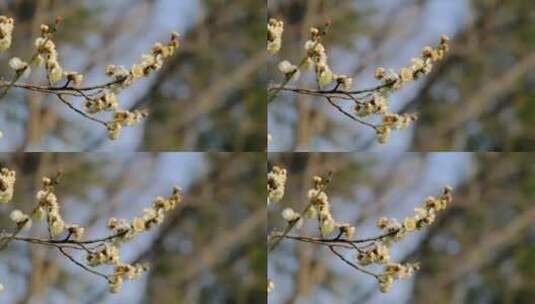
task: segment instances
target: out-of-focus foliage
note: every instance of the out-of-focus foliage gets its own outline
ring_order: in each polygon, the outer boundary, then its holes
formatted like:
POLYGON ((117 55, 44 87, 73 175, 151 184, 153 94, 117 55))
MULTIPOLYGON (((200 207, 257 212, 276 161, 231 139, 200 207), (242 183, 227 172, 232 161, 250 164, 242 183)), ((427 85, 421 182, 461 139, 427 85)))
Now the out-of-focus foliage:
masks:
POLYGON ((162 80, 155 83, 142 101, 150 101, 154 108, 154 115, 143 140, 147 148, 153 150, 167 149, 180 147, 191 148, 198 150, 215 149, 227 151, 261 151, 265 149, 266 131, 265 81, 262 76, 267 56, 264 51, 265 21, 265 7, 253 0, 214 0, 201 2, 206 16, 183 36, 185 49, 173 68, 163 72, 162 80), (162 132, 172 134, 172 141, 161 137, 162 132))
POLYGON ((165 230, 165 237, 161 237, 153 248, 154 269, 149 280, 147 298, 153 303, 263 303, 266 298, 266 261, 265 228, 266 218, 264 201, 266 196, 265 180, 265 157, 259 153, 245 154, 209 154, 208 159, 210 169, 205 180, 200 179, 190 191, 190 202, 165 230), (178 250, 181 255, 177 255, 177 246, 183 250, 178 250))
POLYGON ((535 133, 531 125, 535 112, 535 54, 534 2, 529 0, 501 1, 484 1, 474 0, 470 2, 474 21, 456 35, 453 47, 453 52, 448 60, 427 83, 414 99, 413 104, 421 105, 422 119, 417 129, 414 150, 498 151, 535 151, 535 133))
POLYGON ((436 303, 531 303, 535 294, 535 270, 533 263, 535 256, 535 230, 532 225, 535 220, 535 197, 533 191, 535 184, 535 156, 530 153, 513 153, 509 154, 485 154, 477 155, 476 160, 477 171, 473 177, 465 182, 458 192, 457 206, 423 241, 421 247, 413 254, 424 263, 432 266, 424 269, 417 277, 413 295, 413 303, 427 303, 431 300, 436 303), (428 292, 433 289, 433 296, 428 292))

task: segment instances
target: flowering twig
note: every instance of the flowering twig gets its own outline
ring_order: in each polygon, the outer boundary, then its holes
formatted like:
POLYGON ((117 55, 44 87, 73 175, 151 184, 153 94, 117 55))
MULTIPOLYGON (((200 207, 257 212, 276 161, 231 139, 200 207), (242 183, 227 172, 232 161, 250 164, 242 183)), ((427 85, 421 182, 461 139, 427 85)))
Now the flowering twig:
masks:
MULTIPOLYGON (((297 66, 286 60, 280 62, 278 67, 284 78, 283 84, 273 85, 268 88, 268 102, 273 101, 279 93, 284 91, 302 95, 321 97, 331 106, 345 116, 357 123, 373 129, 376 133, 379 143, 385 143, 388 139, 392 130, 406 129, 410 123, 417 120, 417 114, 400 114, 389 112, 387 99, 390 94, 400 89, 405 85, 431 72, 434 63, 442 59, 449 50, 448 42, 449 38, 443 35, 440 40, 440 44, 436 47, 425 47, 419 57, 412 59, 411 65, 401 68, 399 72, 390 69, 378 68, 374 77, 382 83, 367 89, 353 90, 353 79, 345 75, 338 75, 332 72, 328 62, 326 50, 320 40, 327 32, 313 27, 310 29, 311 37, 305 44, 305 55, 297 66), (301 70, 314 69, 318 89, 313 89, 287 86, 290 81, 298 80, 301 70), (381 117, 382 123, 375 125, 361 119, 374 116, 381 117), (353 105, 352 113, 340 105, 337 101, 351 101, 353 105), (332 84, 332 89, 327 88, 332 84)), ((275 55, 281 48, 284 26, 283 22, 272 18, 268 24, 268 51, 275 55)))
MULTIPOLYGON (((166 213, 172 211, 182 200, 181 189, 175 187, 171 196, 166 198, 160 196, 155 198, 150 209, 146 207, 142 216, 135 217, 131 222, 114 218, 108 219, 107 228, 112 232, 107 236, 89 239, 85 239, 85 228, 79 225, 65 223, 60 213, 60 206, 54 188, 60 181, 61 176, 60 172, 55 178, 43 177, 43 188, 36 194, 37 204, 29 215, 17 209, 11 212, 10 217, 17 227, 10 233, 1 233, 0 238, 0 251, 6 248, 10 242, 14 241, 51 247, 55 248, 70 261, 84 270, 104 278, 108 282, 111 292, 118 292, 124 280, 131 280, 139 278, 142 273, 148 270, 148 265, 139 263, 129 264, 121 262, 119 254, 120 246, 132 240, 142 233, 163 222, 166 213), (48 234, 47 238, 19 236, 22 231, 28 230, 32 225, 32 219, 39 221, 46 221, 48 234), (107 274, 94 269, 102 265, 114 265, 114 272, 107 274), (78 261, 69 251, 85 252, 85 262, 78 261)), ((14 171, 3 168, 0 172, 0 203, 6 204, 10 202, 13 196, 13 191, 16 179, 16 175, 14 171)))
MULTIPOLYGON (((281 240, 285 238, 288 234, 296 225, 300 225, 302 223, 302 219, 299 217, 297 217, 292 220, 288 222, 286 227, 282 233, 278 235, 273 233, 269 238, 272 243, 268 248, 268 252, 272 251, 277 247, 281 240)), ((327 187, 330 182, 332 177, 332 173, 329 173, 328 177, 318 187, 322 190, 317 193, 318 196, 323 191, 327 189, 327 187)), ((312 202, 314 200, 310 200, 306 206, 302 210, 301 214, 306 214, 313 205, 312 202)))
MULTIPOLYGON (((267 50, 273 54, 277 53, 280 49, 282 41, 282 36, 284 24, 282 21, 271 19, 268 25, 268 45, 267 50), (278 44, 278 48, 273 46, 273 44, 278 44), (272 37, 272 41, 270 43, 270 37, 272 37)), ((268 89, 268 104, 275 100, 275 99, 280 92, 285 90, 286 85, 293 79, 299 78, 299 70, 305 66, 308 62, 308 57, 304 56, 296 67, 290 66, 290 70, 285 74, 285 78, 283 82, 278 86, 274 87, 273 90, 268 89)), ((318 30, 315 43, 312 48, 315 48, 320 42, 322 37, 326 35, 331 24, 330 22, 326 22, 323 28, 318 30)))
MULTIPOLYGON (((10 62, 10 66, 15 69, 15 74, 12 79, 7 85, 3 85, 3 89, 0 94, 0 100, 5 97, 9 91, 14 85, 23 75, 28 77, 31 70, 28 64, 20 60, 18 57, 14 57, 10 62)), ((0 16, 0 34, 1 40, 9 40, 9 43, 6 43, 5 47, 0 47, 0 52, 8 49, 11 45, 11 40, 12 32, 14 28, 14 19, 4 16, 0 16)), ((50 28, 47 36, 44 41, 44 43, 48 43, 48 42, 56 31, 60 21, 58 17, 55 24, 50 28)), ((39 56, 39 51, 36 51, 32 56, 30 62, 34 62, 39 56)))
MULTIPOLYGON (((282 232, 275 231, 270 234, 269 241, 274 241, 275 246, 271 246, 269 252, 283 239, 292 240, 325 247, 339 259, 356 270, 374 277, 378 281, 380 291, 387 292, 395 279, 406 279, 419 269, 419 263, 409 263, 401 264, 390 261, 390 249, 394 243, 401 241, 407 234, 421 229, 433 223, 438 213, 446 208, 452 202, 452 191, 450 187, 446 186, 442 195, 438 198, 430 197, 426 199, 422 208, 416 208, 414 215, 406 217, 401 225, 396 219, 389 219, 383 216, 377 221, 377 225, 384 233, 375 236, 360 238, 353 238, 357 228, 349 224, 336 222, 330 210, 330 203, 325 190, 330 181, 315 175, 313 187, 307 192, 308 202, 303 212, 299 213, 290 208, 285 208, 281 214, 283 218, 287 223, 286 229, 282 232), (304 219, 317 218, 319 237, 289 233, 291 229, 302 227, 304 219), (365 268, 372 264, 384 265, 384 271, 380 273, 374 273, 365 268), (347 250, 355 254, 354 262, 346 258, 339 250, 347 250), (336 232, 334 237, 329 236, 336 232)), ((268 201, 279 202, 284 196, 287 173, 285 169, 275 166, 272 171, 268 173, 268 201)), ((274 283, 269 280, 268 287, 269 291, 274 288, 274 283)))
MULTIPOLYGON (((41 33, 35 42, 36 51, 28 63, 17 57, 12 58, 9 62, 10 67, 16 72, 10 81, 0 80, 0 99, 4 97, 12 87, 30 91, 54 95, 71 110, 85 118, 100 124, 107 129, 108 137, 113 140, 118 138, 123 127, 136 125, 149 114, 147 110, 136 110, 130 111, 120 109, 117 95, 123 90, 131 86, 140 78, 148 76, 155 71, 160 70, 166 60, 175 54, 180 45, 179 40, 179 34, 175 32, 171 34, 171 39, 167 44, 155 43, 148 54, 142 55, 141 61, 133 65, 128 69, 122 66, 108 65, 105 72, 112 80, 102 84, 83 87, 84 75, 70 71, 65 71, 59 62, 59 55, 52 39, 59 26, 61 19, 57 18, 54 26, 40 25, 41 33), (30 76, 32 65, 39 66, 44 65, 48 86, 30 83, 18 82, 20 78, 30 76), (111 112, 111 119, 105 121, 94 116, 102 112, 111 112), (66 96, 81 98, 80 104, 76 104, 66 99, 66 96), (66 80, 62 86, 53 86, 62 80, 66 80)), ((0 52, 8 49, 11 44, 11 37, 14 25, 14 19, 0 15, 0 52)))

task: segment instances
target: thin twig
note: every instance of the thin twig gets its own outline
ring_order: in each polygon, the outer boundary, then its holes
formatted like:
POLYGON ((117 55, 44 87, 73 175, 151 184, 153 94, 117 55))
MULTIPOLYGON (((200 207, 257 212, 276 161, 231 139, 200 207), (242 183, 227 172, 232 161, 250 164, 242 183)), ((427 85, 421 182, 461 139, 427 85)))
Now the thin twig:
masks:
POLYGON ((329 246, 330 251, 334 253, 337 256, 345 263, 355 269, 361 272, 372 276, 376 278, 377 279, 379 279, 379 276, 376 274, 360 267, 354 263, 346 259, 342 254, 335 250, 336 249, 332 246, 329 246))
POLYGON ((287 235, 278 234, 274 236, 276 237, 287 238, 296 240, 301 241, 322 244, 344 243, 348 244, 350 243, 355 244, 359 244, 373 242, 378 241, 396 234, 400 231, 396 230, 391 232, 372 237, 367 238, 350 240, 351 239, 335 238, 320 238, 304 236, 285 234, 287 235))
POLYGON ((328 103, 344 115, 352 120, 356 122, 372 128, 377 131, 377 129, 378 127, 372 124, 362 120, 356 117, 345 110, 334 102, 330 97, 324 96, 328 103))
POLYGON ((68 107, 77 113, 86 118, 103 125, 103 126, 107 127, 108 124, 104 121, 91 116, 80 110, 74 106, 68 101, 64 98, 62 94, 58 94, 57 96, 61 101, 63 103, 68 107))
POLYGON ((75 264, 80 267, 89 272, 99 276, 102 277, 108 281, 109 281, 109 276, 100 272, 97 271, 89 268, 83 264, 79 262, 66 252, 62 247, 58 247, 58 250, 66 257, 75 264))
POLYGON ((328 94, 340 94, 347 95, 345 94, 355 95, 359 95, 359 94, 375 92, 388 87, 392 86, 395 82, 388 82, 374 87, 357 90, 349 91, 343 90, 339 90, 337 85, 336 89, 326 90, 310 89, 306 88, 288 87, 284 86, 284 84, 271 86, 268 89, 268 91, 288 91, 301 94, 317 94, 321 95, 328 94))

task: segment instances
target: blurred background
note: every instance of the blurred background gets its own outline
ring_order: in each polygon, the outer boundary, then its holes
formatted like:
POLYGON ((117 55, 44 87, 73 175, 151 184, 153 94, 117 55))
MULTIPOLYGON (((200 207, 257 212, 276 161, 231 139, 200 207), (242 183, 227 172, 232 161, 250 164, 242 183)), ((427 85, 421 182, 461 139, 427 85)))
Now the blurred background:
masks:
MULTIPOLYGON (((137 238, 121 248, 121 259, 126 262, 143 261, 150 263, 152 269, 139 280, 125 282, 119 294, 110 294, 105 280, 84 271, 67 260, 54 249, 13 242, 0 255, 0 280, 6 289, 0 293, 0 303, 245 303, 262 303, 266 301, 266 266, 267 260, 265 246, 266 221, 265 196, 265 156, 249 153, 238 154, 224 153, 165 153, 161 154, 129 153, 120 154, 96 153, 58 154, 0 154, 0 166, 16 170, 17 176, 14 199, 10 204, 0 206, 0 226, 2 231, 11 231, 13 226, 8 214, 17 207, 28 213, 35 205, 35 194, 41 183, 42 176, 53 175, 61 169, 64 175, 61 183, 56 189, 65 221, 87 226, 86 236, 98 237, 109 234, 105 228, 108 217, 130 219, 139 214, 159 195, 168 196, 173 185, 180 185, 184 191, 183 202, 168 216, 163 224, 137 238)), ((21 235, 46 235, 45 226, 34 222, 32 230, 21 235)))
MULTIPOLYGON (((325 41, 331 67, 335 73, 354 76, 353 85, 355 89, 372 87, 377 84, 373 77, 375 68, 381 66, 398 70, 419 54, 424 46, 437 44, 441 33, 450 36, 451 51, 445 60, 436 65, 433 72, 390 97, 391 110, 398 111, 419 112, 420 120, 408 130, 393 132, 389 143, 383 146, 376 143, 373 130, 357 124, 338 113, 320 99, 292 94, 281 94, 269 107, 268 129, 273 138, 269 146, 270 151, 389 151, 402 149, 408 151, 530 151, 535 149, 535 132, 531 125, 535 112, 535 2, 529 0, 269 0, 268 16, 284 19, 286 26, 282 52, 270 61, 270 83, 279 83, 282 78, 275 65, 284 58, 297 63, 303 56, 303 43, 307 39, 309 26, 322 24, 327 20, 334 22, 325 41)), ((310 77, 301 77, 301 85, 310 87, 310 77)))
MULTIPOLYGON (((0 142, 0 151, 93 151, 97 150, 156 151, 204 151, 208 150, 229 151, 265 151, 266 139, 265 77, 258 73, 264 69, 267 56, 265 49, 265 24, 266 8, 251 0, 1 0, 0 14, 12 16, 16 22, 12 47, 8 52, 0 55, 0 77, 9 80, 12 74, 6 62, 12 57, 30 58, 34 51, 33 44, 41 23, 51 23, 60 15, 64 23, 54 39, 58 48, 61 63, 65 69, 83 72, 86 76, 85 84, 99 84, 110 80, 103 74, 107 64, 131 65, 157 41, 167 42, 172 31, 180 32, 182 46, 178 53, 164 65, 162 70, 125 91, 118 97, 124 108, 148 108, 152 114, 141 126, 126 128, 118 141, 110 142, 103 127, 85 119, 67 108, 54 97, 35 94, 15 89, 0 102, 0 128, 5 136, 0 142)), ((30 81, 43 81, 42 75, 35 72, 30 81)))
MULTIPOLYGON (((381 215, 401 219, 412 213, 414 208, 421 205, 427 196, 440 196, 444 184, 453 186, 453 204, 437 217, 437 221, 424 230, 414 233, 392 247, 391 255, 394 261, 420 261, 421 270, 409 280, 397 280, 390 291, 385 294, 379 292, 376 280, 355 270, 342 262, 326 248, 285 240, 269 254, 268 277, 275 282, 275 289, 268 294, 269 303, 397 303, 532 303, 535 296, 535 201, 535 155, 528 153, 470 153, 438 152, 434 153, 283 154, 271 153, 269 164, 286 167, 289 173, 286 196, 280 203, 269 206, 268 231, 285 226, 279 212, 288 206, 300 211, 305 205, 306 191, 310 188, 312 175, 325 175, 331 169, 334 175, 328 189, 333 215, 337 221, 356 225, 356 238, 363 238, 380 234, 374 223, 381 215)), ((309 222, 299 233, 317 236, 317 226, 309 222)), ((354 258, 346 252, 346 259, 354 258)))

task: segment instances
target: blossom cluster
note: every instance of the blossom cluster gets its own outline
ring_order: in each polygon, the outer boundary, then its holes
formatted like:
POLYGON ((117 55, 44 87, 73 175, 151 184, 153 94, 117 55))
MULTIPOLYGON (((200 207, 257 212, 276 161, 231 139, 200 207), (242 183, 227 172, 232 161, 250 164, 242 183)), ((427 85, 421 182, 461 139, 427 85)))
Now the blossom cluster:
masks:
POLYGON ((370 247, 359 251, 355 258, 356 262, 362 266, 367 266, 371 264, 381 264, 385 265, 384 272, 378 276, 378 278, 381 292, 387 292, 392 285, 395 279, 405 279, 410 277, 413 272, 418 270, 419 266, 413 263, 401 264, 390 262, 390 249, 393 243, 404 239, 408 233, 419 230, 431 224, 435 221, 437 212, 444 210, 452 200, 452 190, 449 186, 445 187, 442 196, 437 198, 431 196, 426 199, 423 207, 415 209, 415 215, 406 217, 401 224, 396 218, 390 219, 386 217, 378 218, 377 225, 385 234, 370 247))
POLYGON ((380 292, 386 292, 390 289, 393 284, 394 280, 399 279, 407 279, 411 277, 414 273, 420 269, 419 263, 406 263, 402 264, 398 263, 388 263, 385 267, 384 272, 378 277, 379 287, 380 292))
POLYGON ((326 181, 325 179, 319 176, 313 176, 313 187, 308 191, 307 195, 310 207, 306 211, 305 216, 309 218, 317 217, 320 233, 324 236, 338 230, 340 234, 348 238, 351 238, 355 232, 356 228, 350 224, 337 222, 334 218, 331 212, 331 208, 328 196, 324 190, 326 181))
POLYGON ((337 231, 342 236, 350 238, 354 235, 356 228, 350 224, 337 222, 334 218, 331 212, 331 207, 328 196, 324 189, 328 181, 320 176, 313 176, 313 186, 307 193, 308 203, 303 216, 289 207, 285 208, 281 213, 282 218, 287 222, 294 225, 298 230, 303 224, 304 218, 309 219, 317 218, 319 231, 323 237, 337 231))
POLYGON ((427 197, 423 206, 414 210, 415 212, 413 216, 406 217, 401 224, 396 218, 389 219, 385 217, 378 218, 377 224, 378 228, 383 230, 388 235, 381 241, 387 244, 403 239, 408 232, 412 232, 416 230, 420 230, 425 227, 431 224, 435 221, 437 213, 445 209, 452 202, 452 191, 451 187, 447 186, 443 189, 443 194, 438 198, 431 196, 427 197))
POLYGON ((35 44, 38 54, 36 58, 37 67, 44 63, 48 81, 52 84, 56 83, 60 81, 64 75, 64 71, 62 66, 60 65, 55 43, 51 40, 53 32, 51 28, 48 25, 42 24, 40 28, 41 30, 41 36, 36 39, 35 44))
POLYGON ((16 172, 12 170, 10 170, 6 168, 2 168, 0 171, 0 203, 1 203, 5 204, 10 202, 13 196, 14 191, 14 187, 16 179, 16 172))
POLYGON ((134 82, 142 77, 147 77, 152 73, 161 69, 163 66, 165 60, 174 55, 180 46, 179 35, 176 31, 171 34, 170 41, 165 45, 160 42, 155 43, 148 54, 143 54, 140 61, 134 64, 128 70, 125 66, 108 65, 105 70, 105 74, 116 82, 112 87, 114 92, 120 91, 134 84, 134 82))
POLYGON ((284 196, 287 178, 287 173, 286 169, 276 166, 274 166, 267 176, 268 203, 273 202, 279 202, 284 196))
POLYGON ((352 79, 343 75, 335 75, 328 64, 328 57, 326 53, 326 49, 321 42, 321 33, 318 28, 312 27, 310 30, 311 40, 306 41, 304 46, 306 54, 304 66, 305 69, 309 69, 314 68, 318 85, 321 87, 327 86, 335 80, 339 81, 344 84, 344 87, 351 87, 352 79))
POLYGON ((16 57, 12 57, 9 62, 9 66, 18 73, 20 73, 23 77, 28 78, 31 72, 31 67, 27 64, 29 63, 22 61, 20 58, 16 57))
POLYGON ((135 280, 140 278, 143 273, 149 270, 149 266, 143 263, 127 264, 119 263, 115 265, 114 274, 112 274, 109 280, 110 291, 113 293, 117 293, 121 288, 122 284, 125 280, 135 280))
POLYGON ((274 282, 270 279, 268 279, 267 288, 267 292, 270 293, 275 287, 275 286, 274 282))
POLYGON ((35 218, 39 220, 46 220, 51 237, 55 237, 61 235, 67 230, 78 240, 81 240, 84 234, 84 228, 74 224, 68 224, 64 222, 60 212, 60 207, 57 196, 54 192, 54 183, 52 179, 48 177, 44 177, 42 180, 43 188, 36 193, 37 206, 34 212, 35 218))
MULTIPOLYGON (((321 87, 325 87, 336 81, 337 87, 341 87, 346 90, 350 90, 353 82, 352 78, 345 75, 338 75, 333 73, 328 63, 328 58, 325 47, 321 42, 323 31, 317 28, 313 27, 310 30, 310 39, 304 43, 305 57, 299 66, 293 64, 287 60, 281 61, 278 66, 279 70, 284 74, 287 80, 296 80, 300 77, 300 72, 299 68, 302 67, 306 70, 314 69, 317 83, 321 87)), ((283 22, 272 19, 274 24, 283 22)))
MULTIPOLYGON (((10 236, 1 236, 0 240, 4 242, 16 236, 20 231, 29 229, 32 224, 32 218, 38 221, 46 220, 49 235, 50 239, 23 238, 22 240, 40 244, 48 244, 59 248, 70 260, 75 259, 64 250, 73 246, 86 252, 86 267, 94 268, 103 265, 110 265, 114 267, 113 273, 107 275, 91 270, 107 279, 111 293, 118 292, 124 280, 133 280, 139 278, 141 274, 149 269, 148 265, 141 263, 130 264, 121 262, 119 248, 127 242, 132 240, 141 233, 147 231, 157 225, 163 223, 166 213, 172 212, 182 200, 182 193, 180 187, 174 187, 171 195, 167 198, 160 196, 155 198, 150 208, 145 208, 142 215, 134 217, 132 221, 121 220, 111 217, 107 223, 107 228, 114 233, 105 238, 90 240, 85 240, 85 228, 79 225, 65 223, 60 213, 60 207, 57 196, 54 191, 54 187, 59 180, 45 177, 41 180, 43 185, 36 195, 37 205, 30 214, 26 214, 20 210, 11 211, 10 218, 17 226, 17 231, 10 236), (84 244, 96 244, 90 247, 84 244), (66 243, 69 247, 61 248, 66 243)), ((4 203, 9 202, 13 195, 13 189, 15 181, 15 172, 4 168, 0 172, 0 197, 4 203)))
POLYGON ((298 66, 297 66, 293 64, 289 61, 288 60, 284 60, 279 63, 278 66, 279 71, 280 71, 284 74, 287 79, 293 80, 297 80, 300 76, 300 72, 298 66))
POLYGON ((98 251, 87 254, 86 259, 89 265, 96 266, 106 264, 115 266, 114 274, 110 275, 109 282, 110 290, 115 293, 119 290, 124 280, 132 280, 138 278, 142 272, 148 270, 147 265, 141 264, 125 264, 120 261, 119 252, 119 247, 123 244, 134 239, 137 235, 150 229, 155 225, 163 223, 165 214, 173 210, 182 200, 181 188, 175 187, 170 197, 166 198, 159 196, 155 198, 151 208, 146 208, 143 215, 136 217, 130 222, 123 219, 119 220, 115 218, 108 219, 107 227, 114 233, 114 237, 105 243, 104 247, 98 251))
POLYGON ((11 46, 12 40, 12 34, 14 27, 14 21, 12 18, 1 15, 0 18, 0 52, 5 51, 11 46))
POLYGON ((369 99, 355 105, 354 110, 359 117, 365 117, 374 114, 382 115, 382 123, 376 129, 379 143, 386 143, 392 130, 406 129, 412 122, 417 120, 417 115, 405 113, 401 115, 388 112, 388 104, 387 99, 388 95, 400 89, 405 85, 420 78, 425 75, 429 74, 432 70, 434 62, 442 60, 449 49, 448 43, 449 39, 446 35, 441 35, 440 44, 435 48, 427 46, 422 49, 421 57, 413 58, 410 66, 402 67, 398 73, 392 69, 387 70, 381 67, 377 68, 374 77, 382 82, 382 86, 369 99))
POLYGON ((121 91, 133 85, 133 83, 142 77, 147 77, 153 72, 161 69, 165 60, 174 55, 180 46, 179 37, 179 33, 172 32, 170 41, 165 45, 159 42, 155 43, 148 54, 144 54, 139 62, 132 65, 130 69, 125 68, 124 66, 108 65, 105 70, 106 76, 113 78, 113 84, 102 94, 95 98, 87 98, 84 104, 85 111, 92 114, 104 111, 109 111, 113 112, 112 118, 107 124, 108 137, 113 140, 118 138, 123 127, 128 126, 133 126, 141 122, 143 118, 148 117, 148 112, 143 110, 135 110, 131 111, 119 109, 116 95, 121 91))
MULTIPOLYGON (((295 211, 290 207, 285 208, 281 213, 281 217, 286 221, 290 229, 294 227, 299 230, 302 226, 305 218, 310 219, 317 218, 319 231, 322 236, 328 235, 337 229, 339 230, 339 235, 343 235, 349 239, 354 235, 356 228, 348 224, 338 223, 334 220, 330 210, 330 203, 327 193, 324 191, 329 181, 319 176, 314 176, 312 188, 307 191, 307 205, 302 214, 295 211)), ((268 189, 282 189, 282 194, 278 191, 268 191, 268 201, 271 196, 275 196, 278 200, 282 199, 284 191, 284 184, 286 183, 287 175, 286 169, 276 166, 274 166, 272 171, 268 173, 268 189), (271 180, 271 186, 269 182, 271 180)), ((268 280, 268 285, 267 289, 269 293, 275 288, 275 284, 272 280, 268 280)))
POLYGON ((155 225, 163 223, 166 213, 167 213, 175 209, 182 199, 181 189, 178 187, 174 187, 171 197, 167 198, 159 196, 154 199, 151 207, 143 210, 143 215, 132 218, 134 219, 130 222, 123 219, 110 218, 107 224, 107 228, 113 232, 117 237, 114 238, 112 243, 117 246, 121 245, 123 243, 134 239, 137 235, 150 229, 155 225))
MULTIPOLYGON (((14 19, 0 14, 0 52, 3 52, 9 49, 12 43, 12 36, 15 22, 14 19)), ((18 62, 9 62, 11 67, 15 63, 17 68, 21 68, 24 64, 19 58, 20 66, 18 62)), ((0 140, 3 136, 3 134, 0 130, 0 140)))
POLYGON ((10 213, 10 218, 16 225, 18 229, 24 230, 28 230, 31 228, 32 222, 30 216, 17 209, 10 213))
POLYGON ((448 44, 449 40, 448 36, 442 35, 438 46, 434 48, 429 46, 424 47, 420 56, 411 60, 411 65, 401 68, 399 72, 397 72, 392 69, 387 70, 381 67, 377 68, 375 74, 375 78, 385 84, 389 90, 397 91, 404 85, 410 82, 418 79, 422 76, 429 74, 432 71, 433 63, 443 59, 445 55, 449 50, 448 44))
POLYGON ((410 123, 416 121, 418 118, 417 114, 413 113, 411 114, 405 113, 401 114, 393 113, 385 113, 383 116, 383 121, 381 125, 377 126, 376 133, 377 131, 377 138, 379 143, 386 143, 390 136, 391 130, 399 130, 408 128, 410 125, 410 123))
POLYGON ((273 54, 277 53, 281 49, 282 43, 282 35, 284 31, 284 23, 285 22, 271 18, 268 23, 267 28, 267 51, 273 54))

